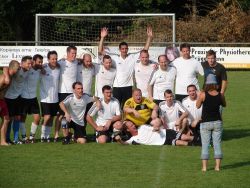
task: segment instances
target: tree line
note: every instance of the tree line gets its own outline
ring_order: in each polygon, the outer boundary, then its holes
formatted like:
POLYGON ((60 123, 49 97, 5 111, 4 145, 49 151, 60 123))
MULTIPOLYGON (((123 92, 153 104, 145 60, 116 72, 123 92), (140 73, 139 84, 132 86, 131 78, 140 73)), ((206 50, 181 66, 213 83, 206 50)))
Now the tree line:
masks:
POLYGON ((121 13, 175 13, 177 21, 176 24, 176 41, 211 42, 250 42, 250 0, 213 0, 209 1, 203 0, 187 0, 183 1, 165 0, 140 0, 136 1, 132 0, 107 0, 103 1, 99 0, 74 0, 70 1, 64 0, 10 0, 1 2, 0 7, 0 29, 1 33, 0 38, 1 41, 34 41, 35 17, 35 13, 121 13))

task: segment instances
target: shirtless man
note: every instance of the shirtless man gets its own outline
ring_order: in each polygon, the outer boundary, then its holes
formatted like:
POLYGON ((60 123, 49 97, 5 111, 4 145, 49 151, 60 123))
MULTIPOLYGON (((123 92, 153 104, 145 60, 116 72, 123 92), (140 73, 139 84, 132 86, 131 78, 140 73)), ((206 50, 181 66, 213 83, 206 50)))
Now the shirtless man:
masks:
POLYGON ((18 62, 14 60, 13 59, 10 63, 8 68, 3 68, 3 74, 0 75, 0 116, 2 120, 1 123, 0 127, 1 131, 1 140, 0 145, 1 145, 5 146, 9 144, 6 141, 6 135, 7 127, 9 123, 10 120, 8 110, 6 103, 4 99, 5 93, 7 91, 8 85, 9 87, 11 77, 18 71, 19 67, 20 66, 18 62))

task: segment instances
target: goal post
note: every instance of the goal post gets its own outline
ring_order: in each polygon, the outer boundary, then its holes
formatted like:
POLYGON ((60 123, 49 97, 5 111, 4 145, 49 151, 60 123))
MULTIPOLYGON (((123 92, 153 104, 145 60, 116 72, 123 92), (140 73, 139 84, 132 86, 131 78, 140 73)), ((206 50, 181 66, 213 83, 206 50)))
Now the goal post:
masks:
POLYGON ((146 33, 146 26, 152 26, 154 34, 153 45, 166 45, 166 43, 175 44, 176 40, 175 21, 175 14, 36 14, 35 35, 36 45, 46 45, 49 43, 56 43, 57 42, 62 44, 67 42, 86 45, 97 45, 100 39, 100 31, 102 27, 107 27, 109 30, 109 34, 105 41, 110 44, 116 44, 122 41, 125 41, 130 44, 140 45, 145 43, 146 33))

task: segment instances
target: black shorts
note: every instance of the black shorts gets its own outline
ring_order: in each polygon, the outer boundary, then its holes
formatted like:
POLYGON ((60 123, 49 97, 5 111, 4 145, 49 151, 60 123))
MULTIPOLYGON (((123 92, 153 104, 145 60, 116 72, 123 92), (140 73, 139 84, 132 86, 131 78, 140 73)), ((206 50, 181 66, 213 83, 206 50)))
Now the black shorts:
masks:
POLYGON ((87 104, 84 116, 84 124, 87 125, 87 122, 86 117, 88 113, 88 112, 92 106, 93 104, 93 102, 91 102, 87 104))
POLYGON ((166 100, 160 100, 154 99, 153 102, 157 104, 158 106, 160 102, 165 101, 166 100))
POLYGON ((24 98, 21 98, 22 108, 22 113, 23 115, 30 114, 40 114, 40 109, 39 104, 37 98, 28 99, 24 98))
POLYGON ((170 129, 166 129, 166 139, 164 145, 176 145, 176 141, 181 139, 182 133, 180 133, 174 130, 170 129))
POLYGON ((79 125, 72 121, 70 121, 69 124, 69 128, 73 128, 74 132, 74 136, 76 139, 81 138, 85 138, 86 140, 86 126, 83 126, 79 125))
POLYGON ((21 98, 20 96, 15 99, 11 99, 5 98, 5 101, 7 105, 9 113, 9 116, 12 117, 18 115, 22 115, 22 105, 21 98))
POLYGON ((128 86, 126 87, 113 87, 113 97, 117 99, 119 102, 121 106, 122 109, 124 105, 126 101, 126 100, 132 97, 132 86, 128 86))
MULTIPOLYGON (((59 103, 58 104, 64 100, 67 96, 71 95, 73 93, 58 93, 58 95, 59 103)), ((64 113, 61 109, 60 106, 58 111, 60 115, 64 115, 64 113)))
POLYGON ((41 107, 42 116, 47 115, 56 116, 58 111, 59 105, 58 107, 58 103, 46 103, 42 102, 40 103, 41 107))
POLYGON ((190 124, 189 127, 190 129, 193 133, 194 134, 200 135, 200 122, 196 125, 197 126, 193 128, 190 124))
POLYGON ((110 134, 109 130, 107 131, 96 131, 96 138, 98 138, 100 136, 104 135, 108 137, 110 136, 110 134))
POLYGON ((182 102, 183 99, 189 95, 185 95, 175 94, 175 100, 177 100, 181 102, 182 102))

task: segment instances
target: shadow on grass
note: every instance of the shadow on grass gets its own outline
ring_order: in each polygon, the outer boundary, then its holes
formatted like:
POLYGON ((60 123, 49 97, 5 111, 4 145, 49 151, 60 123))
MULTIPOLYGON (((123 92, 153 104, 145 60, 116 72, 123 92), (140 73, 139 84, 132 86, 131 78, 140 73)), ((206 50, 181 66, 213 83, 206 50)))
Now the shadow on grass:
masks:
POLYGON ((250 166, 250 161, 243 161, 245 162, 240 162, 232 164, 227 165, 223 165, 222 168, 224 170, 228 169, 232 169, 246 166, 250 166))
POLYGON ((225 141, 229 140, 238 139, 246 137, 250 137, 250 129, 224 129, 223 132, 223 140, 225 141))

